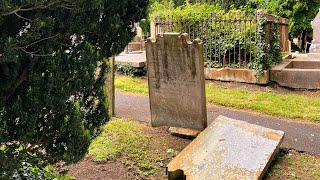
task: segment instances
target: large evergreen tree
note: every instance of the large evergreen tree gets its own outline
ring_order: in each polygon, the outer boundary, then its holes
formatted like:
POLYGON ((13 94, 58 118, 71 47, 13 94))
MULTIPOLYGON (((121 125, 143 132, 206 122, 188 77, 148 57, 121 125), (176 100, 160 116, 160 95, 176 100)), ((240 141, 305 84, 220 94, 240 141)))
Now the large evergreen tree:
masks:
POLYGON ((148 1, 144 0, 40 0, 25 0, 21 1, 1 0, 0 7, 0 160, 0 177, 10 176, 10 172, 20 167, 25 160, 30 163, 39 164, 53 163, 62 160, 68 162, 76 161, 82 158, 86 152, 91 139, 98 133, 99 126, 108 120, 106 98, 103 87, 105 80, 105 73, 108 68, 106 58, 121 52, 134 35, 133 28, 133 23, 138 22, 145 17, 148 1))

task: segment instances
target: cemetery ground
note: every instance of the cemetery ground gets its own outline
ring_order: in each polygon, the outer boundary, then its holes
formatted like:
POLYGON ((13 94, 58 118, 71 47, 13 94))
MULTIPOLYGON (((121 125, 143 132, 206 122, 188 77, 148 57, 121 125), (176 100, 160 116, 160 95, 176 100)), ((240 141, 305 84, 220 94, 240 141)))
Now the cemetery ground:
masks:
MULTIPOLYGON (((182 150, 192 141, 172 136, 167 132, 168 127, 152 128, 145 119, 150 119, 149 113, 143 113, 135 110, 140 109, 148 109, 147 100, 148 90, 146 78, 135 78, 117 75, 115 84, 117 89, 116 102, 120 106, 126 104, 125 108, 118 109, 116 104, 116 112, 117 118, 114 118, 103 127, 101 135, 94 140, 89 149, 89 153, 83 161, 77 164, 69 166, 68 174, 78 179, 166 179, 166 165, 182 150), (135 102, 134 98, 145 99, 140 102, 135 102), (123 102, 119 102, 119 98, 123 99, 123 102), (131 104, 127 101, 133 101, 131 104)), ((319 91, 293 91, 279 87, 275 85, 269 86, 260 86, 236 83, 207 82, 206 89, 208 104, 214 104, 241 109, 245 109, 251 112, 258 112, 258 116, 265 114, 282 117, 287 117, 288 122, 293 121, 318 127, 316 131, 320 129, 319 123, 320 119, 317 110, 320 96, 319 91), (270 109, 265 109, 258 105, 259 100, 266 106, 275 106, 274 103, 281 103, 276 107, 264 107, 270 109), (277 111, 278 106, 282 106, 283 111, 277 111), (235 101, 240 104, 231 104, 235 101), (290 103, 284 106, 283 102, 290 103), (293 108, 299 108, 296 112, 293 108), (272 113, 266 113, 266 111, 272 111, 272 113), (222 96, 221 99, 215 97, 222 96)), ((280 153, 270 167, 265 179, 320 179, 320 158, 319 153, 312 153, 312 151, 300 151, 290 147, 284 142, 280 153)), ((290 132, 286 136, 290 137, 290 132)))
MULTIPOLYGON (((153 128, 144 123, 127 119, 114 118, 102 128, 102 132, 100 136, 96 138, 90 146, 88 155, 82 162, 70 166, 68 174, 78 179, 111 179, 115 180, 132 179, 166 179, 166 165, 184 148, 192 141, 171 136, 167 131, 168 127, 153 128)), ((265 178, 266 179, 320 179, 320 157, 306 153, 302 153, 294 150, 281 149, 280 155, 274 160, 265 178)))

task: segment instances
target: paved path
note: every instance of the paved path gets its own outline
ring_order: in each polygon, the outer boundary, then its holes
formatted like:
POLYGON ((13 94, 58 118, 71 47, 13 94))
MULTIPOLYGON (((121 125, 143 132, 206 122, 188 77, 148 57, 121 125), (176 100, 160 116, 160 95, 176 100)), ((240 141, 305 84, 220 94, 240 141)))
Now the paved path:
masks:
MULTIPOLYGON (((259 115, 252 113, 228 109, 228 108, 217 107, 209 105, 207 109, 208 113, 208 123, 211 123, 217 116, 222 115, 239 120, 246 121, 250 123, 259 125, 277 130, 281 130, 285 132, 285 138, 282 147, 292 148, 303 151, 320 155, 320 125, 316 125, 306 124, 295 122, 291 122, 287 120, 274 117, 259 115)), ((135 95, 127 93, 121 92, 116 92, 116 117, 127 117, 144 122, 149 123, 151 119, 149 103, 149 98, 146 96, 135 95)))

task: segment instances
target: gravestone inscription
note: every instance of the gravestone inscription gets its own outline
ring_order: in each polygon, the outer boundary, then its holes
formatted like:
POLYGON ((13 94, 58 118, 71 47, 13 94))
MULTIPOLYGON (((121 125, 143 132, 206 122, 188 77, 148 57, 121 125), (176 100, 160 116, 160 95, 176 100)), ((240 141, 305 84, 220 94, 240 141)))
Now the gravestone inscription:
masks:
POLYGON ((146 47, 147 55, 148 77, 151 114, 151 122, 153 126, 166 126, 203 130, 207 125, 207 117, 205 95, 204 63, 203 58, 203 46, 200 40, 189 41, 187 34, 171 33, 167 33, 157 36, 156 41, 152 38, 148 38, 146 47))

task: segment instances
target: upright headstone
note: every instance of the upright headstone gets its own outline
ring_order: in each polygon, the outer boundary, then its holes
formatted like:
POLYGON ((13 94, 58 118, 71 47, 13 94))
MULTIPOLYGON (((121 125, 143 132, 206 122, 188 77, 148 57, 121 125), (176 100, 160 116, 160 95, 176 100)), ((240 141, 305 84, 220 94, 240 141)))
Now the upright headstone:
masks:
POLYGON ((151 122, 153 126, 166 126, 203 130, 207 125, 207 117, 205 95, 204 63, 203 58, 203 46, 200 40, 196 40, 190 42, 187 34, 171 33, 166 33, 161 36, 158 34, 156 41, 150 38, 147 41, 147 61, 148 71, 149 93, 151 113, 151 122))
POLYGON ((320 8, 319 11, 317 15, 313 21, 311 22, 313 30, 313 39, 309 52, 312 53, 316 53, 320 55, 320 8))

